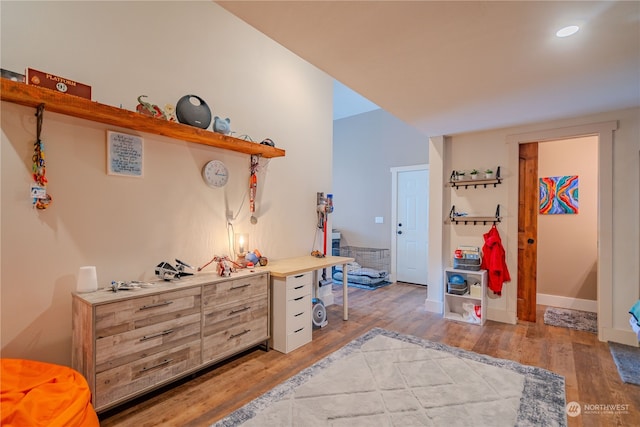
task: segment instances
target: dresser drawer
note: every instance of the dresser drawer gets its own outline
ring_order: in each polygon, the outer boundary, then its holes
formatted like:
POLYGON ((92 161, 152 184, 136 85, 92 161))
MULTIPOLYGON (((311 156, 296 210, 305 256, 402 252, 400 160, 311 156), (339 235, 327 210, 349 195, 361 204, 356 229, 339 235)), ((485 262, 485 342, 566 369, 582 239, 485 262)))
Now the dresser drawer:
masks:
POLYGON ((101 408, 106 405, 110 405, 145 390, 157 387, 161 383, 199 366, 201 362, 200 341, 175 347, 139 360, 96 374, 96 389, 94 395, 96 408, 101 408))
POLYGON ((237 352, 237 348, 246 348, 251 345, 269 339, 268 299, 259 297, 237 304, 232 304, 213 310, 205 315, 203 335, 203 362, 205 363, 216 360, 237 352))
POLYGON ((293 316, 298 315, 302 313, 310 312, 311 308, 311 295, 305 295, 286 302, 286 317, 288 322, 293 316))
POLYGON ((201 307, 201 287, 193 287, 183 290, 166 292, 154 295, 133 298, 97 306, 95 310, 96 338, 100 338, 123 333, 148 326, 183 317, 200 312, 201 307))
POLYGON ((242 325, 236 325, 222 330, 211 335, 204 339, 203 344, 203 363, 207 363, 219 360, 236 353, 238 353, 238 349, 246 349, 261 342, 266 342, 268 338, 268 327, 266 318, 264 319, 254 319, 242 325))
POLYGON ((310 306, 306 311, 298 312, 290 316, 287 322, 287 335, 295 332, 302 328, 312 327, 311 310, 310 306))
POLYGON ((96 339, 96 369, 97 373, 125 364, 133 362, 174 347, 200 340, 201 330, 201 313, 194 313, 177 319, 173 319, 119 334, 104 337, 96 339))
POLYGON ((311 319, 307 319, 309 320, 307 326, 302 327, 295 330, 294 332, 287 334, 286 352, 290 352, 312 341, 312 332, 311 319))
POLYGON ((217 307, 223 304, 236 301, 244 300, 260 296, 266 298, 268 291, 268 277, 266 273, 262 275, 230 280, 223 282, 205 285, 203 292, 203 305, 205 311, 212 307, 217 307))
POLYGON ((299 287, 302 285, 307 285, 312 286, 312 280, 313 274, 310 272, 306 273, 291 276, 287 276, 285 280, 286 282, 286 288, 288 291, 299 287))
POLYGON ((268 298, 259 296, 247 300, 239 301, 218 306, 212 307, 204 314, 204 330, 203 336, 208 336, 214 331, 246 322, 253 319, 264 319, 266 323, 268 311, 268 298))
POLYGON ((312 286, 309 282, 308 284, 298 284, 296 287, 288 288, 286 292, 287 300, 295 300, 299 299, 304 296, 311 296, 312 286))

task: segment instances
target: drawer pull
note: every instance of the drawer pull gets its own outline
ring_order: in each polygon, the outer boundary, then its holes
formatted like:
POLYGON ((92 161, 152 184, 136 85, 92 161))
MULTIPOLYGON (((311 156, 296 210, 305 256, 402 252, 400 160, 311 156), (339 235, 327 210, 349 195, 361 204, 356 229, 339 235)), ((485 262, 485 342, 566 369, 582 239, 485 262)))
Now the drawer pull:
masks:
POLYGON ((234 338, 239 337, 250 332, 250 330, 244 330, 244 331, 237 334, 234 334, 230 335, 229 339, 233 339, 234 338))
POLYGON ((302 297, 294 298, 294 301, 298 301, 303 299, 304 297, 305 296, 300 296, 302 297))
POLYGON ((300 332, 305 329, 304 328, 304 327, 303 327, 293 332, 296 333, 300 332))
POLYGON ((250 283, 248 283, 238 286, 234 286, 229 289, 230 290, 234 290, 241 289, 247 287, 251 285, 250 283))
POLYGON ((138 340, 141 342, 158 337, 170 334, 174 332, 173 329, 169 329, 152 335, 144 336, 138 340))
POLYGON ((297 289, 301 289, 305 287, 305 285, 300 285, 302 286, 298 286, 293 289, 299 290, 297 289))
POLYGON ((246 311, 250 309, 251 307, 249 306, 247 306, 240 309, 232 310, 231 310, 229 314, 231 315, 246 311))
POLYGON ((304 312, 300 312, 300 313, 294 315, 294 317, 298 317, 304 314, 304 312))
POLYGON ((140 311, 158 307, 165 306, 169 305, 173 303, 173 301, 165 301, 163 302, 157 303, 155 304, 147 305, 140 307, 140 311))
POLYGON ((299 274, 301 275, 295 275, 294 278, 299 278, 304 276, 304 274, 299 274))
POLYGON ((144 372, 149 371, 156 368, 166 365, 172 362, 174 360, 172 359, 166 359, 161 362, 153 366, 141 368, 140 372, 144 372))

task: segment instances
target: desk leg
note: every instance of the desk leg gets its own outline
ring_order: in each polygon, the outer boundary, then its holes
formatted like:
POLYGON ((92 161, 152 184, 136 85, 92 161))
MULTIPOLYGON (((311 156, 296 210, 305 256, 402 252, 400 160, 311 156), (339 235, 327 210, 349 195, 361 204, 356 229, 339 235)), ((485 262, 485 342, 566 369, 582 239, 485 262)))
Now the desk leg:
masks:
POLYGON ((347 284, 348 278, 347 280, 348 275, 347 264, 343 264, 342 268, 343 276, 343 320, 346 321, 348 320, 348 282, 347 284))

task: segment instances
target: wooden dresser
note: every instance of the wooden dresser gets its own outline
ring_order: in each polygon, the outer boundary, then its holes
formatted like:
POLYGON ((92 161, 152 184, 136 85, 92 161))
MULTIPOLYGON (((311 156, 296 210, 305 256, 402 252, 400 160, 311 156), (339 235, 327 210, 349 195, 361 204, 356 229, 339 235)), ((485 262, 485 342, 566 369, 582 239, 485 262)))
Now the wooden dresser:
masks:
POLYGON ((101 289, 92 293, 74 293, 72 301, 72 367, 84 375, 90 386, 94 408, 100 412, 252 347, 263 343, 267 349, 270 336, 270 295, 268 270, 244 270, 224 278, 210 272, 170 282, 154 282, 149 288, 115 291, 101 289))

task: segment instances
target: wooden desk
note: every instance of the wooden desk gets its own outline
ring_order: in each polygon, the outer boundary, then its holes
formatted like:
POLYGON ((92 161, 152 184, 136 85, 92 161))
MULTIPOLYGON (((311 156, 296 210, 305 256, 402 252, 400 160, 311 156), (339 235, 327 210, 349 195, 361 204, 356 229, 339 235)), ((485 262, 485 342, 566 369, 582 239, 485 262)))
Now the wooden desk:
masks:
POLYGON ((343 320, 348 320, 348 297, 347 268, 347 264, 354 261, 355 258, 335 256, 328 256, 321 258, 317 258, 310 255, 271 261, 265 268, 270 271, 271 276, 283 278, 293 275, 322 269, 342 264, 343 268, 343 320))

